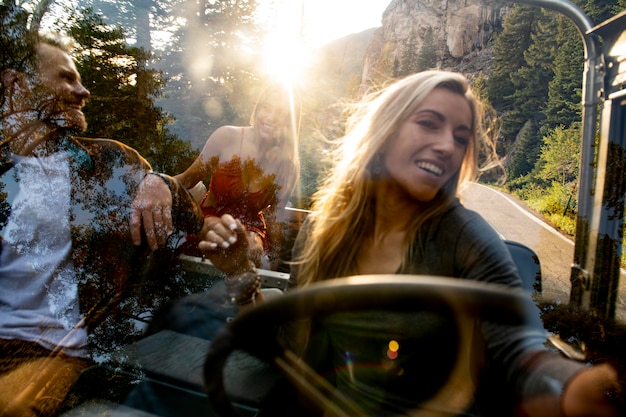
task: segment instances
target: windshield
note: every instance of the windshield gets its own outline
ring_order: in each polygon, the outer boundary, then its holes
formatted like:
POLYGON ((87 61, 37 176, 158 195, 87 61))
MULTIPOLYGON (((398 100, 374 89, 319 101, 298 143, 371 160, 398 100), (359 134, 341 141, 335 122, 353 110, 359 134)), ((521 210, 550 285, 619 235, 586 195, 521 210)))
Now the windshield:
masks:
MULTIPOLYGON (((624 192, 623 3, 616 0, 577 5, 564 2, 544 8, 527 4, 422 4, 415 0, 321 1, 242 0, 58 1, 5 1, 1 3, 0 200, 0 381, 13 387, 0 396, 0 414, 56 416, 81 412, 86 405, 160 415, 221 413, 203 370, 212 341, 231 331, 238 342, 236 319, 269 302, 303 317, 293 306, 280 306, 282 297, 349 277, 371 276, 394 287, 397 277, 413 277, 422 292, 439 285, 419 278, 443 277, 442 305, 425 300, 397 311, 394 301, 365 311, 319 296, 338 311, 309 311, 302 321, 240 325, 270 345, 233 342, 232 357, 224 366, 225 391, 240 414, 261 416, 297 410, 307 387, 286 398, 278 394, 287 383, 271 355, 287 351, 329 382, 328 391, 344 395, 368 415, 391 415, 429 407, 441 414, 486 415, 544 387, 526 374, 531 360, 522 354, 532 347, 568 357, 555 378, 564 384, 584 364, 608 363, 622 371, 625 315, 624 192), (497 291, 511 292, 526 316, 514 323, 498 323, 497 291), (480 381, 496 386, 504 380, 501 402, 484 400, 480 381), (454 282, 481 301, 455 298, 454 282), (458 361, 478 370, 459 378, 458 361), (472 347, 465 357, 459 345, 472 347)), ((371 302, 377 295, 364 292, 362 297, 371 302)))

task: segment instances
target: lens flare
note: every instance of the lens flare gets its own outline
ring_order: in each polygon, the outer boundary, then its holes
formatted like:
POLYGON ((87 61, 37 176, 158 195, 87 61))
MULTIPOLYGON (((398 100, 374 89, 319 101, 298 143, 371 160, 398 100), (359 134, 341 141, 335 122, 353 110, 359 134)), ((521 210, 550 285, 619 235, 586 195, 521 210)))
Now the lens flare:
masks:
POLYGON ((396 352, 399 350, 399 344, 397 341, 393 340, 391 340, 388 345, 388 349, 391 351, 396 352))

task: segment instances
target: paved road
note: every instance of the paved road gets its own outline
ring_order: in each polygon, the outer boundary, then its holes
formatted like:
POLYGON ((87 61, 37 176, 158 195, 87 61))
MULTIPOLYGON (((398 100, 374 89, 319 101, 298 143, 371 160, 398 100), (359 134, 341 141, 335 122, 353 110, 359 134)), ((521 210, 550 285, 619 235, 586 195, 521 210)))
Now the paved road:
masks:
MULTIPOLYGON (((523 203, 505 194, 488 187, 478 184, 470 184, 464 194, 463 202, 465 206, 480 213, 488 222, 494 226, 505 239, 519 242, 533 249, 537 254, 541 262, 543 285, 543 301, 569 303, 569 281, 571 264, 573 259, 574 244, 573 240, 565 236, 544 222, 523 203)), ((626 322, 626 276, 622 273, 617 305, 617 319, 622 322, 626 322)))

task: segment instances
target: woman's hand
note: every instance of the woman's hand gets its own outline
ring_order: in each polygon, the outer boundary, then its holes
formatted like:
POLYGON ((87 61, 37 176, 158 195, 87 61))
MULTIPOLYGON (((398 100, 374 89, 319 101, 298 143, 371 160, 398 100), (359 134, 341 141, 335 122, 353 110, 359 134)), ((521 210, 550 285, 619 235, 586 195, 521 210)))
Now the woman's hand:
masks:
POLYGON ((249 256, 250 245, 246 230, 240 222, 236 220, 230 215, 226 214, 221 217, 217 217, 211 216, 204 219, 204 226, 200 234, 200 242, 197 246, 210 261, 222 271, 228 275, 234 275, 254 268, 254 264, 250 261, 249 256))
POLYGON ((141 238, 142 226, 148 244, 152 250, 156 250, 160 246, 164 245, 168 236, 172 233, 173 229, 172 214, 172 195, 170 190, 164 179, 155 174, 147 174, 139 185, 138 191, 131 205, 130 222, 130 231, 133 244, 137 245, 141 245, 141 238))
POLYGON ((568 384, 563 394, 562 403, 562 412, 566 417, 588 416, 601 417, 599 416, 616 417, 622 415, 618 409, 621 405, 623 408, 624 394, 624 389, 618 384, 618 375, 616 369, 608 364, 602 364, 587 368, 574 376, 568 384))
POLYGON ((254 301, 260 288, 261 281, 250 256, 257 244, 240 222, 228 214, 221 217, 206 217, 200 236, 202 240, 198 246, 205 256, 218 268, 226 274, 225 282, 227 286, 229 301, 241 305, 254 301))

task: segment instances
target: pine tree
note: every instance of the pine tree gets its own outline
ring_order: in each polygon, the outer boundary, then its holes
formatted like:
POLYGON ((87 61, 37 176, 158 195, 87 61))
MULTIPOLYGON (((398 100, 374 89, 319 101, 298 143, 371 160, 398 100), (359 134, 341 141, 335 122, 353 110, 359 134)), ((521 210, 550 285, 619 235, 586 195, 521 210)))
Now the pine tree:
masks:
MULTIPOLYGON (((543 113, 547 99, 548 86, 553 74, 552 65, 554 46, 551 28, 553 19, 550 15, 540 11, 534 17, 529 45, 523 54, 524 62, 517 70, 510 74, 510 81, 515 91, 510 95, 505 97, 510 106, 503 119, 501 133, 501 144, 507 153, 509 149, 513 147, 513 143, 520 138, 520 131, 527 123, 531 124, 524 133, 524 154, 521 158, 537 155, 536 149, 531 149, 532 146, 539 147, 541 142, 539 127, 545 117, 543 113), (536 135, 529 138, 525 135, 536 135)), ((511 170, 512 178, 530 171, 534 162, 524 158, 523 163, 517 163, 517 168, 511 170), (530 163, 531 167, 526 166, 530 163)), ((519 144, 515 144, 514 148, 520 148, 519 144)))
MULTIPOLYGON (((0 68, 11 68, 23 71, 27 70, 28 59, 24 59, 22 52, 28 50, 27 42, 30 30, 28 24, 30 16, 25 10, 19 7, 14 2, 7 2, 0 6, 0 68)), ((0 82, 0 88, 4 87, 0 82)))
POLYGON ((512 150, 508 155, 507 168, 507 174, 510 179, 515 179, 529 174, 534 168, 539 156, 541 142, 539 139, 537 126, 529 120, 520 130, 512 150))
POLYGON ((92 137, 106 137, 118 140, 136 149, 159 171, 170 173, 178 173, 187 167, 193 159, 191 147, 170 133, 166 128, 171 119, 164 111, 154 105, 154 101, 163 87, 163 80, 157 71, 143 68, 138 64, 145 61, 148 54, 143 49, 127 46, 122 28, 112 28, 104 24, 101 18, 88 9, 72 22, 68 33, 79 43, 76 64, 85 85, 91 91, 91 97, 84 109, 88 122, 88 129, 85 135, 92 137))
POLYGON ((538 15, 537 9, 528 6, 514 5, 504 22, 503 31, 495 37, 495 52, 493 72, 487 83, 487 91, 489 100, 497 111, 502 112, 511 108, 511 100, 506 98, 513 95, 515 88, 509 76, 525 64, 523 54, 530 44, 531 38, 532 26, 538 15))
POLYGON ((540 176, 547 181, 557 181, 563 185, 569 182, 576 180, 579 168, 580 142, 581 138, 580 123, 574 123, 568 128, 560 126, 552 130, 543 139, 543 143, 540 153, 540 176))
POLYGON ((160 66, 168 80, 164 93, 169 98, 164 105, 165 110, 179 116, 171 127, 171 131, 191 143, 194 148, 200 149, 213 131, 223 124, 244 124, 248 122, 252 108, 263 82, 260 78, 260 61, 249 59, 249 55, 242 50, 246 47, 260 51, 260 35, 254 21, 255 2, 244 0, 204 0, 195 2, 184 2, 177 11, 180 19, 186 20, 186 24, 176 31, 171 44, 163 54, 160 66), (247 39, 250 45, 242 45, 242 38, 247 39))
POLYGON ((405 45, 404 46, 398 70, 393 72, 394 77, 403 77, 415 73, 419 71, 417 63, 418 59, 417 51, 418 47, 417 34, 415 30, 411 30, 409 37, 405 45))
POLYGON ((393 58, 391 45, 387 43, 383 47, 380 55, 377 60, 374 64, 370 82, 372 85, 377 87, 386 84, 393 75, 394 69, 394 58, 393 58))
POLYGON ((437 68, 437 50, 436 46, 432 27, 429 26, 426 31, 424 37, 422 45, 417 59, 416 72, 437 68))
POLYGON ((581 99, 582 101, 583 48, 581 36, 572 24, 560 17, 556 39, 559 45, 554 62, 554 76, 549 85, 549 97, 545 111, 546 119, 543 126, 546 131, 561 126, 568 126, 575 122, 580 120, 582 112, 581 99))

